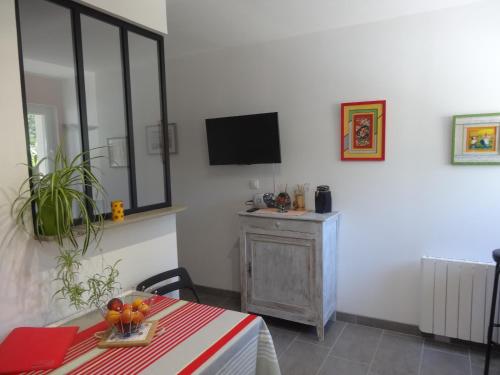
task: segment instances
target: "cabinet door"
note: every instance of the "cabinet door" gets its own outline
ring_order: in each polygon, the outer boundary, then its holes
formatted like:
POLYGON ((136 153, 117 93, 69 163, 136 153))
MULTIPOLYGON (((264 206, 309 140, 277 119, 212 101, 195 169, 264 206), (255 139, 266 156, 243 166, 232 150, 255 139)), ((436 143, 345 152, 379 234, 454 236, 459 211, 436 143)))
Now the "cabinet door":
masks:
POLYGON ((248 276, 247 281, 247 295, 248 310, 265 314, 280 316, 286 319, 285 313, 308 320, 313 319, 314 315, 313 306, 314 297, 315 263, 315 237, 302 233, 287 232, 261 233, 246 232, 246 255, 248 276), (283 313, 275 315, 276 310, 283 313))

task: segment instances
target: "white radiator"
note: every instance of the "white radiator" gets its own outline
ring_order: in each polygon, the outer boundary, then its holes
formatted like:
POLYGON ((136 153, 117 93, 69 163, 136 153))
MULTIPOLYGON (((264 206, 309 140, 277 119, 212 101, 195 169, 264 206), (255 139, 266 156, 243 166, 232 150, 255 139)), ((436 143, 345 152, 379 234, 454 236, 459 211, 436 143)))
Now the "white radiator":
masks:
MULTIPOLYGON (((427 257, 423 257, 421 263, 421 300, 420 323, 419 327, 422 332, 481 343, 486 342, 494 277, 495 264, 427 257)), ((498 343, 499 335, 499 329, 495 329, 494 338, 498 343)), ((500 310, 497 306, 497 312, 500 316, 500 310)))

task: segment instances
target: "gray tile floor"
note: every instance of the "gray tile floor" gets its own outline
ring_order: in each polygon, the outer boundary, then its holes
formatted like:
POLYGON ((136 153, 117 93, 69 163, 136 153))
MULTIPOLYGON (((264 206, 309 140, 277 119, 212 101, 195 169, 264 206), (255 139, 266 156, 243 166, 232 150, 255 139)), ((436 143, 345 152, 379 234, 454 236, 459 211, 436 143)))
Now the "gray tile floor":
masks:
MULTIPOLYGON (((317 341, 314 328, 273 318, 264 317, 271 333, 283 375, 450 375, 481 375, 483 370, 484 355, 482 350, 464 345, 445 343, 417 336, 402 334, 397 332, 339 321, 329 323, 326 328, 325 340, 321 342, 317 341)), ((240 310, 239 299, 201 292, 200 297, 202 303, 234 310, 240 310)), ((490 374, 500 374, 500 354, 492 360, 490 374)), ((184 293, 181 298, 192 300, 189 294, 184 293)))

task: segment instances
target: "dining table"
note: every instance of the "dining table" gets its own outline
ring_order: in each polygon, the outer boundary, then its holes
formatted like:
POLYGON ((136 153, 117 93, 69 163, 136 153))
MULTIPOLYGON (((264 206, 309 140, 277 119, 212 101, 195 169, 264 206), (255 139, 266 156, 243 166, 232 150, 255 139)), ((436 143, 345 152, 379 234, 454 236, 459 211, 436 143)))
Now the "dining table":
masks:
POLYGON ((94 374, 98 375, 115 374, 237 374, 280 375, 280 370, 272 338, 264 320, 259 316, 178 299, 167 296, 156 296, 147 320, 158 322, 154 337, 147 346, 104 348, 98 347, 100 333, 110 328, 103 319, 103 315, 97 310, 58 322, 50 326, 78 326, 79 330, 60 367, 52 370, 26 372, 30 375, 53 374, 94 374))

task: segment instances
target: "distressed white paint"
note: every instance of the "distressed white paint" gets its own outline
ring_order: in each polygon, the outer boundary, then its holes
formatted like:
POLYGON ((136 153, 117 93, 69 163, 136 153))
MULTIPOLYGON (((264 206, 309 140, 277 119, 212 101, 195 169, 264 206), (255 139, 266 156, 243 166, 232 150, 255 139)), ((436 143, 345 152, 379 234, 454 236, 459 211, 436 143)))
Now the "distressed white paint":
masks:
POLYGON ((251 214, 240 211, 240 246, 241 294, 242 310, 272 316, 315 326, 320 340, 324 340, 324 327, 336 310, 336 262, 339 213, 321 214, 307 214, 295 217, 279 216, 271 214, 251 214))

